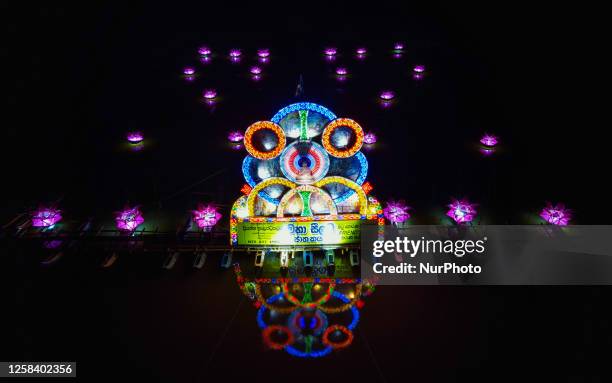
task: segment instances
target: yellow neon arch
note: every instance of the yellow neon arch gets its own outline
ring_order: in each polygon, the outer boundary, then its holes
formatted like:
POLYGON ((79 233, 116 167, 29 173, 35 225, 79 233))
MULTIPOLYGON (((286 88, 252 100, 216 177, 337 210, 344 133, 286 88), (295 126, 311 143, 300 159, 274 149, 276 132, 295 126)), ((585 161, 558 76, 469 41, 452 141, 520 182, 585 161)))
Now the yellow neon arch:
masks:
POLYGON ((257 196, 260 191, 266 187, 273 185, 282 185, 292 189, 297 186, 297 184, 287 179, 279 177, 272 177, 264 180, 255 186, 251 191, 248 196, 247 201, 248 213, 250 217, 255 216, 255 201, 257 196))
POLYGON ((363 190, 358 184, 351 180, 343 177, 337 176, 329 176, 331 177, 326 177, 314 183, 314 186, 322 187, 328 184, 335 183, 340 183, 353 190, 357 193, 359 201, 359 215, 367 215, 367 198, 366 194, 363 190))
POLYGON ((278 206, 277 211, 277 217, 284 217, 284 211, 288 202, 289 202, 290 198, 300 191, 308 191, 319 194, 321 196, 326 200, 330 215, 337 215, 337 210, 336 206, 331 197, 327 192, 320 188, 309 185, 301 185, 288 191, 282 198, 278 206))

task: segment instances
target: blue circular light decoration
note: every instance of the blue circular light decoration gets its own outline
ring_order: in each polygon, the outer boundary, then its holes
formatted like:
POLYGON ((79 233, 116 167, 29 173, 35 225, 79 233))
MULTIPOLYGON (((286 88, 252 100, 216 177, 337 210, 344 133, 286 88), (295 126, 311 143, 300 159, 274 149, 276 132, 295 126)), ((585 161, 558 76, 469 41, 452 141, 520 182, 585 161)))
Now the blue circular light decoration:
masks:
MULTIPOLYGON (((262 161, 255 158, 251 156, 246 156, 243 161, 242 168, 243 175, 247 183, 252 187, 253 187, 265 179, 271 177, 279 175, 273 174, 268 177, 263 178, 257 177, 261 180, 258 182, 252 174, 253 163, 258 161, 262 161)), ((280 200, 271 196, 263 190, 257 195, 261 198, 274 205, 278 205, 280 202, 280 200)), ((278 161, 275 159, 270 160, 263 160, 266 161, 278 161)))
MULTIPOLYGON (((359 173, 356 179, 352 179, 351 177, 344 177, 351 179, 360 186, 366 181, 368 170, 368 162, 364 154, 360 151, 353 156, 359 161, 359 173)), ((347 188, 347 190, 338 196, 334 197, 332 194, 332 197, 335 203, 339 203, 344 201, 352 196, 356 191, 347 188)), ((345 161, 347 159, 341 159, 341 161, 345 161)), ((338 161, 338 159, 334 159, 333 161, 338 161)), ((334 173, 329 175, 335 175, 334 173)))
POLYGON ((271 119, 271 121, 277 124, 285 117, 289 114, 298 111, 302 110, 306 110, 316 112, 321 114, 331 120, 338 118, 335 114, 328 109, 320 105, 314 103, 304 102, 299 103, 295 103, 283 108, 276 113, 271 119))

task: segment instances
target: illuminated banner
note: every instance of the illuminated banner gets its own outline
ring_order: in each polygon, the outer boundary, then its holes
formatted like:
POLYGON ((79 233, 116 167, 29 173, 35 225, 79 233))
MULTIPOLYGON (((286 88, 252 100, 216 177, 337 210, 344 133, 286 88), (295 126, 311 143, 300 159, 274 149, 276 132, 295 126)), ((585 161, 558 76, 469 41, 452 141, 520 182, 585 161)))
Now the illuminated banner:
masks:
POLYGON ((360 242, 360 228, 363 221, 359 220, 346 220, 342 221, 277 222, 242 222, 237 224, 237 229, 238 245, 298 245, 302 246, 319 245, 351 244, 360 242))

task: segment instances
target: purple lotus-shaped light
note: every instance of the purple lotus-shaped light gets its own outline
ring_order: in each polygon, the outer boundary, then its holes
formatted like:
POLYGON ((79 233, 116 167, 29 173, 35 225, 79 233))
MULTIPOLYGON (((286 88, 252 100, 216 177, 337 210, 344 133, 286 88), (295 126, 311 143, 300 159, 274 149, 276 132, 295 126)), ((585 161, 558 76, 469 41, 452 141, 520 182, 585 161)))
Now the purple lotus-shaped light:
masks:
POLYGON ((415 65, 413 68, 413 72, 416 73, 424 73, 426 68, 424 67, 426 66, 422 65, 418 64, 420 65, 415 65))
POLYGON ((396 51, 400 51, 404 49, 404 44, 400 42, 396 42, 393 49, 396 51))
POLYGON ((217 91, 214 89, 205 89, 203 93, 203 97, 208 100, 209 100, 213 99, 217 97, 217 91))
POLYGON ((32 227, 50 227, 54 225, 62 219, 61 211, 57 209, 49 207, 40 207, 32 213, 32 227))
POLYGON ((498 139, 496 136, 488 134, 486 134, 479 140, 481 141, 479 142, 488 147, 493 147, 497 145, 498 143, 498 139))
POLYGON ((254 66, 249 69, 250 73, 254 75, 258 75, 262 73, 262 68, 258 66, 254 66))
POLYGON ((203 56, 207 56, 211 54, 212 52, 210 48, 206 46, 202 46, 198 48, 198 54, 199 54, 203 56))
POLYGON ((324 49, 324 54, 327 56, 333 56, 337 54, 337 49, 334 47, 329 47, 324 49))
POLYGON ((372 132, 370 132, 364 135, 364 143, 367 144, 373 144, 377 142, 377 136, 372 132))
POLYGON ((229 53, 229 56, 235 58, 237 58, 241 56, 242 54, 241 50, 239 49, 231 49, 229 53))
POLYGON ((143 133, 139 131, 132 131, 134 132, 129 132, 127 135, 127 140, 132 144, 137 144, 143 141, 144 137, 143 133))
POLYGON ((477 213, 475 205, 466 200, 467 199, 457 200, 453 199, 452 203, 448 205, 449 209, 446 215, 453 219, 457 223, 464 223, 471 222, 475 217, 477 213))
POLYGON ((195 68, 188 66, 183 69, 183 74, 188 76, 196 74, 195 73, 195 68))
POLYGON ((132 232, 145 221, 138 207, 131 208, 127 207, 123 210, 115 213, 115 218, 116 224, 118 229, 122 231, 132 232))
POLYGON ((337 67, 335 73, 340 76, 344 76, 348 74, 348 69, 345 67, 337 67))
POLYGON ((266 49, 259 49, 257 52, 257 56, 261 58, 265 58, 270 56, 270 52, 269 49, 265 48, 266 49))
POLYGON ((564 204, 560 203, 553 205, 551 203, 547 203, 545 209, 544 207, 539 216, 543 219, 548 223, 554 225, 563 226, 567 226, 572 216, 571 210, 566 208, 564 204))
POLYGON ((381 99, 387 101, 394 99, 395 95, 395 92, 388 90, 384 90, 386 91, 382 91, 379 96, 380 98, 381 99))
POLYGON ((393 224, 402 223, 406 221, 406 220, 410 218, 410 214, 407 211, 411 208, 406 205, 404 201, 389 201, 383 211, 384 216, 393 224))
POLYGON ((233 131, 228 134, 228 140, 232 142, 240 142, 244 139, 244 135, 242 132, 238 131, 233 131))
POLYGON ((197 210, 192 211, 193 215, 193 219, 200 229, 210 229, 218 222, 222 215, 218 212, 216 207, 211 205, 205 205, 199 204, 197 210))
POLYGON ((367 49, 364 47, 360 47, 356 49, 357 56, 358 55, 365 55, 367 53, 367 49))

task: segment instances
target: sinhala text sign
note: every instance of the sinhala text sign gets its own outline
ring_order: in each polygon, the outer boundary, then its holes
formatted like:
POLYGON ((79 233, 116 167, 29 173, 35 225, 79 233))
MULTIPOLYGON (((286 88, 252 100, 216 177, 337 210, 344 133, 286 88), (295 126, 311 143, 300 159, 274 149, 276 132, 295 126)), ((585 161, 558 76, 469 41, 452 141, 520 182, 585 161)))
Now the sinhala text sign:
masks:
POLYGON ((237 224, 237 229, 238 245, 261 245, 265 246, 274 245, 298 245, 302 246, 317 245, 351 244, 360 242, 360 228, 363 221, 359 220, 335 221, 284 222, 242 222, 237 224))

